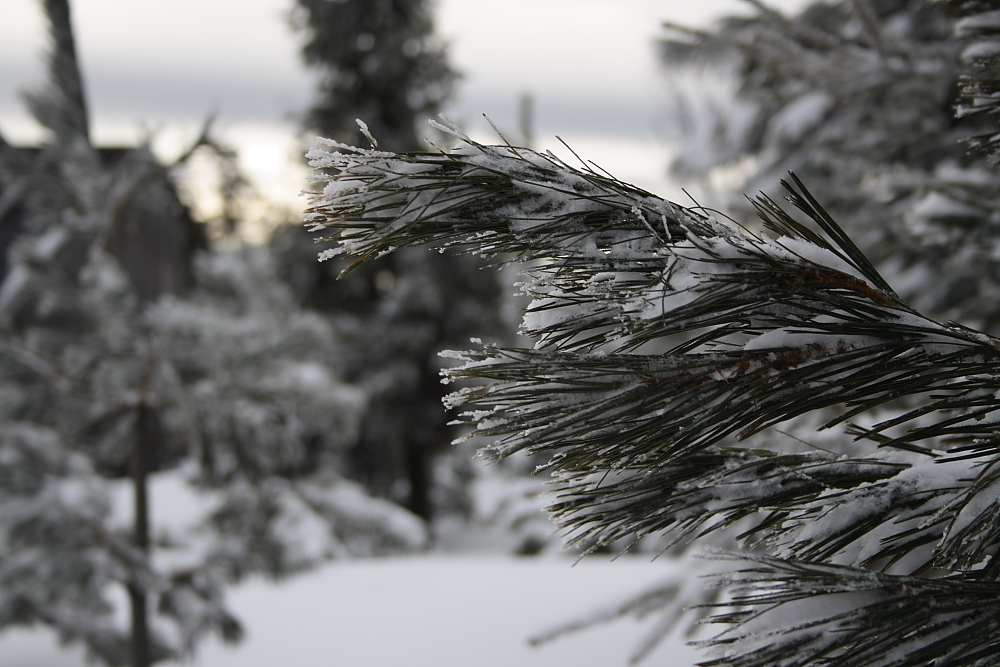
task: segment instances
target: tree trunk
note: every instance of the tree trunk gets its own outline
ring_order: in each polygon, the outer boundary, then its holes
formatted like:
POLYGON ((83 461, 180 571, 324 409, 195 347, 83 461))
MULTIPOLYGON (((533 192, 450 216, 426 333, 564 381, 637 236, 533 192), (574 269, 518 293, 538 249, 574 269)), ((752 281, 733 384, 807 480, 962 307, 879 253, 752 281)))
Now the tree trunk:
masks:
MULTIPOLYGON (((138 407, 137 428, 137 439, 132 454, 131 471, 134 493, 134 545, 144 556, 148 556, 149 548, 149 525, 148 478, 150 463, 149 407, 143 398, 138 407)), ((147 595, 141 582, 134 579, 130 585, 132 658, 133 667, 148 667, 152 664, 151 658, 147 595)))
POLYGON ((406 461, 407 475, 410 487, 407 508, 418 516, 429 522, 431 518, 431 512, 430 491, 431 487, 430 454, 422 441, 414 439, 406 443, 406 461))

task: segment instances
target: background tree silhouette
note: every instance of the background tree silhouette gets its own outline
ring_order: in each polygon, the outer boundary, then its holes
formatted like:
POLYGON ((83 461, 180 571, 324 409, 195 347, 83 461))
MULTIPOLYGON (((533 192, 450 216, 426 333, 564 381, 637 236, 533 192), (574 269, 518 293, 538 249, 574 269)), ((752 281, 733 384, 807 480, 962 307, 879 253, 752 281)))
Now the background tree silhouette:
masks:
MULTIPOLYGON (((443 393, 438 379, 441 365, 437 352, 444 347, 460 344, 481 327, 496 328, 502 317, 501 292, 495 274, 481 271, 481 264, 468 257, 431 258, 426 250, 414 249, 396 253, 355 271, 338 282, 341 266, 312 264, 306 259, 314 254, 312 239, 299 228, 286 230, 275 239, 285 276, 303 304, 332 315, 340 334, 351 341, 346 377, 364 387, 371 397, 358 446, 350 450, 348 473, 376 492, 400 503, 427 520, 438 510, 466 511, 470 502, 464 495, 464 474, 435 469, 444 456, 446 469, 460 469, 468 464, 447 446, 454 434, 439 406, 443 393)), ((362 117, 387 148, 412 151, 426 148, 427 119, 436 116, 450 95, 457 76, 448 63, 445 49, 433 32, 432 3, 425 0, 349 0, 342 2, 300 0, 293 19, 307 37, 302 53, 306 63, 320 72, 317 101, 305 118, 308 130, 354 142, 366 141, 355 120, 362 117)))
POLYGON ((373 497, 338 473, 338 458, 357 436, 362 393, 344 383, 335 334, 321 317, 298 308, 261 249, 207 250, 203 236, 177 198, 170 170, 157 162, 148 148, 106 150, 90 141, 84 89, 75 54, 68 1, 45 2, 52 35, 48 85, 30 98, 35 115, 50 134, 41 147, 15 148, 0 139, 0 222, 17 236, 10 243, 0 293, 0 627, 40 624, 52 628, 64 642, 82 642, 90 657, 110 665, 144 666, 163 659, 189 657, 203 638, 213 633, 230 642, 242 637, 241 625, 223 603, 227 586, 251 574, 285 577, 334 556, 365 555, 421 548, 426 542, 421 522, 400 507, 373 497), (178 517, 177 507, 156 506, 156 490, 174 485, 173 499, 198 498, 193 516, 178 517), (116 591, 129 599, 128 624, 115 611, 116 591))

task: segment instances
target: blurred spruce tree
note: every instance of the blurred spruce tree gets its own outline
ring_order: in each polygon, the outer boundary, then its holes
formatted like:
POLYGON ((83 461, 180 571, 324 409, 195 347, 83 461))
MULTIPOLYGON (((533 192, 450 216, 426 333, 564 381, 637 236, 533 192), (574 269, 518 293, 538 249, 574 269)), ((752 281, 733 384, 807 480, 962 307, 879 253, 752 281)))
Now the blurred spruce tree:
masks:
POLYGON ((356 145, 366 140, 359 130, 356 119, 362 119, 387 149, 403 151, 423 150, 426 146, 422 139, 428 118, 435 118, 451 95, 458 76, 449 63, 445 46, 433 31, 433 3, 429 0, 297 0, 297 8, 292 14, 294 26, 306 36, 301 55, 305 63, 320 72, 317 100, 306 116, 305 128, 356 145))
POLYGON ((403 509, 372 497, 337 473, 338 456, 359 433, 355 416, 364 398, 338 374, 336 339, 325 320, 298 307, 262 253, 250 249, 206 254, 196 264, 189 226, 167 170, 145 149, 105 151, 93 147, 67 0, 45 0, 52 36, 47 85, 29 98, 34 114, 50 134, 41 147, 15 149, 0 138, 1 219, 18 227, 0 287, 0 627, 41 624, 52 628, 63 642, 83 643, 89 656, 105 664, 144 667, 161 659, 189 657, 206 633, 234 642, 243 632, 224 604, 225 587, 254 572, 281 578, 333 556, 392 552, 424 546, 424 526, 403 509), (130 622, 114 606, 123 592, 130 602, 130 622))
MULTIPOLYGON (((348 377, 369 393, 369 408, 363 418, 360 444, 350 452, 348 474, 428 520, 438 511, 465 512, 469 506, 464 487, 466 458, 449 453, 448 444, 455 435, 440 407, 440 348, 462 344, 477 331, 502 329, 503 305, 497 276, 470 257, 431 257, 427 249, 408 249, 364 266, 337 281, 343 266, 310 262, 316 251, 311 238, 300 228, 283 230, 275 240, 285 275, 303 304, 330 314, 339 333, 353 343, 347 355, 348 377)), ((300 0, 292 20, 306 37, 302 52, 305 62, 319 72, 318 98, 304 120, 307 130, 353 143, 368 141, 355 119, 361 119, 388 149, 404 151, 426 150, 427 120, 438 115, 458 76, 448 63, 444 46, 434 34, 431 0, 300 0)))

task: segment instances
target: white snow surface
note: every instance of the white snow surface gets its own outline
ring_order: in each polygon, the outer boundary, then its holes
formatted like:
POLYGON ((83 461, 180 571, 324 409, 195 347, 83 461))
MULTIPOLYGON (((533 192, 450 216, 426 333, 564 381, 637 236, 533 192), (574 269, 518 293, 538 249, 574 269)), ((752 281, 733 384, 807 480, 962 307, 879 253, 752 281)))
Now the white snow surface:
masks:
MULTIPOLYGON (((329 667, 379 667, 383 666, 438 667, 624 666, 656 619, 638 623, 630 619, 581 631, 536 648, 526 640, 564 622, 610 606, 658 581, 675 564, 665 560, 650 562, 649 557, 624 557, 611 561, 591 557, 574 566, 570 558, 520 558, 466 554, 333 562, 323 569, 276 584, 254 581, 230 591, 229 604, 245 625, 246 639, 236 647, 227 647, 212 639, 201 647, 191 667, 329 667)), ((14 630, 0 634, 0 667, 83 667, 86 663, 79 647, 59 647, 52 633, 44 630, 14 630)), ((643 664, 682 667, 696 663, 696 652, 674 636, 654 651, 643 664)))

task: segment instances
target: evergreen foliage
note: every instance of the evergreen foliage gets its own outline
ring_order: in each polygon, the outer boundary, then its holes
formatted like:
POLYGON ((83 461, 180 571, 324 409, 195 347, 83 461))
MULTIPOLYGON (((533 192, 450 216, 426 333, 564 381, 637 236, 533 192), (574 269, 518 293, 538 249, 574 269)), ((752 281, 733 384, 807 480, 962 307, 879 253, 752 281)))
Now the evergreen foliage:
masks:
POLYGON ((359 143, 363 138, 357 130, 356 118, 364 118, 386 147, 396 150, 419 150, 422 146, 417 123, 438 113, 442 104, 450 97, 457 75, 448 62, 445 48, 434 34, 432 4, 429 0, 298 0, 297 11, 293 12, 293 25, 307 36, 302 51, 304 62, 322 73, 318 99, 307 115, 305 126, 345 142, 359 143))
MULTIPOLYGON (((393 153, 322 141, 308 154, 315 179, 325 185, 307 210, 307 223, 336 246, 320 256, 351 259, 349 268, 401 248, 426 244, 520 267, 529 298, 520 332, 535 341, 531 349, 493 345, 451 354, 464 364, 445 372, 446 379, 482 382, 453 392, 446 401, 477 434, 493 440, 480 455, 495 461, 521 451, 541 455, 554 487, 552 518, 570 543, 591 549, 645 539, 680 548, 699 542, 737 548, 717 582, 728 593, 702 610, 729 628, 706 643, 712 665, 772 666, 841 665, 989 665, 998 663, 996 428, 1000 340, 958 324, 939 322, 906 303, 796 174, 784 183, 784 204, 764 194, 752 199, 758 221, 721 220, 712 211, 665 201, 586 165, 575 169, 554 156, 521 148, 481 145, 443 125, 462 142, 453 151, 432 153, 393 153)), ((675 595, 661 588, 619 611, 677 610, 675 595)))
MULTIPOLYGON (((363 388, 369 398, 359 438, 345 460, 347 474, 362 481, 372 491, 401 504, 429 521, 434 515, 468 511, 463 468, 469 458, 449 452, 448 443, 455 436, 439 406, 444 392, 438 379, 441 363, 436 353, 444 347, 461 345, 483 327, 501 329, 502 305, 496 274, 480 271, 480 264, 470 257, 432 258, 426 250, 406 249, 361 268, 346 279, 336 283, 337 271, 308 261, 314 253, 314 242, 299 226, 277 235, 274 242, 285 276, 303 305, 327 313, 339 335, 349 343, 345 378, 363 388)), ((385 145, 399 151, 419 150, 424 144, 416 124, 440 112, 440 106, 449 97, 456 75, 447 62, 445 50, 433 33, 432 3, 427 0, 349 0, 342 2, 300 0, 295 17, 307 37, 302 58, 322 74, 317 101, 304 122, 308 130, 354 143, 364 139, 355 120, 362 116, 385 145)))
POLYGON ((0 179, 5 195, 20 199, 24 218, 0 291, 0 628, 38 624, 51 627, 64 642, 82 642, 89 657, 105 664, 141 667, 166 658, 188 658, 207 634, 236 642, 243 630, 224 602, 225 587, 251 574, 284 577, 333 556, 394 552, 422 547, 426 539, 422 523, 403 509, 372 497, 337 473, 338 456, 359 436, 355 416, 364 398, 342 380, 335 337, 324 319, 298 308, 266 259, 255 251, 216 252, 201 258, 196 289, 168 289, 173 283, 142 282, 144 276, 170 273, 163 249, 124 241, 129 235, 156 239, 178 220, 169 174, 145 148, 127 152, 124 161, 109 166, 89 140, 83 89, 73 48, 67 1, 46 3, 53 36, 49 86, 32 97, 34 112, 51 134, 43 147, 16 150, 0 140, 0 179), (160 505, 166 489, 171 503, 195 497, 196 511, 165 526, 160 505), (117 234, 124 210, 137 211, 128 234, 117 234), (147 273, 134 272, 127 259, 144 259, 147 273), (123 626, 120 605, 127 598, 132 618, 123 626))
POLYGON ((678 84, 677 113, 669 115, 678 144, 672 172, 687 186, 702 178, 715 184, 736 181, 715 197, 729 196, 726 210, 742 217, 746 209, 743 193, 769 189, 788 169, 796 172, 899 290, 908 302, 941 320, 955 319, 990 330, 997 322, 996 222, 992 204, 998 194, 989 154, 968 149, 968 143, 981 143, 994 134, 996 122, 989 99, 991 32, 990 24, 963 15, 992 8, 989 3, 939 2, 935 0, 856 0, 812 2, 798 15, 787 16, 763 7, 753 16, 723 21, 703 32, 671 25, 660 47, 665 70, 680 76, 726 73, 735 91, 712 101, 700 90, 678 84))

